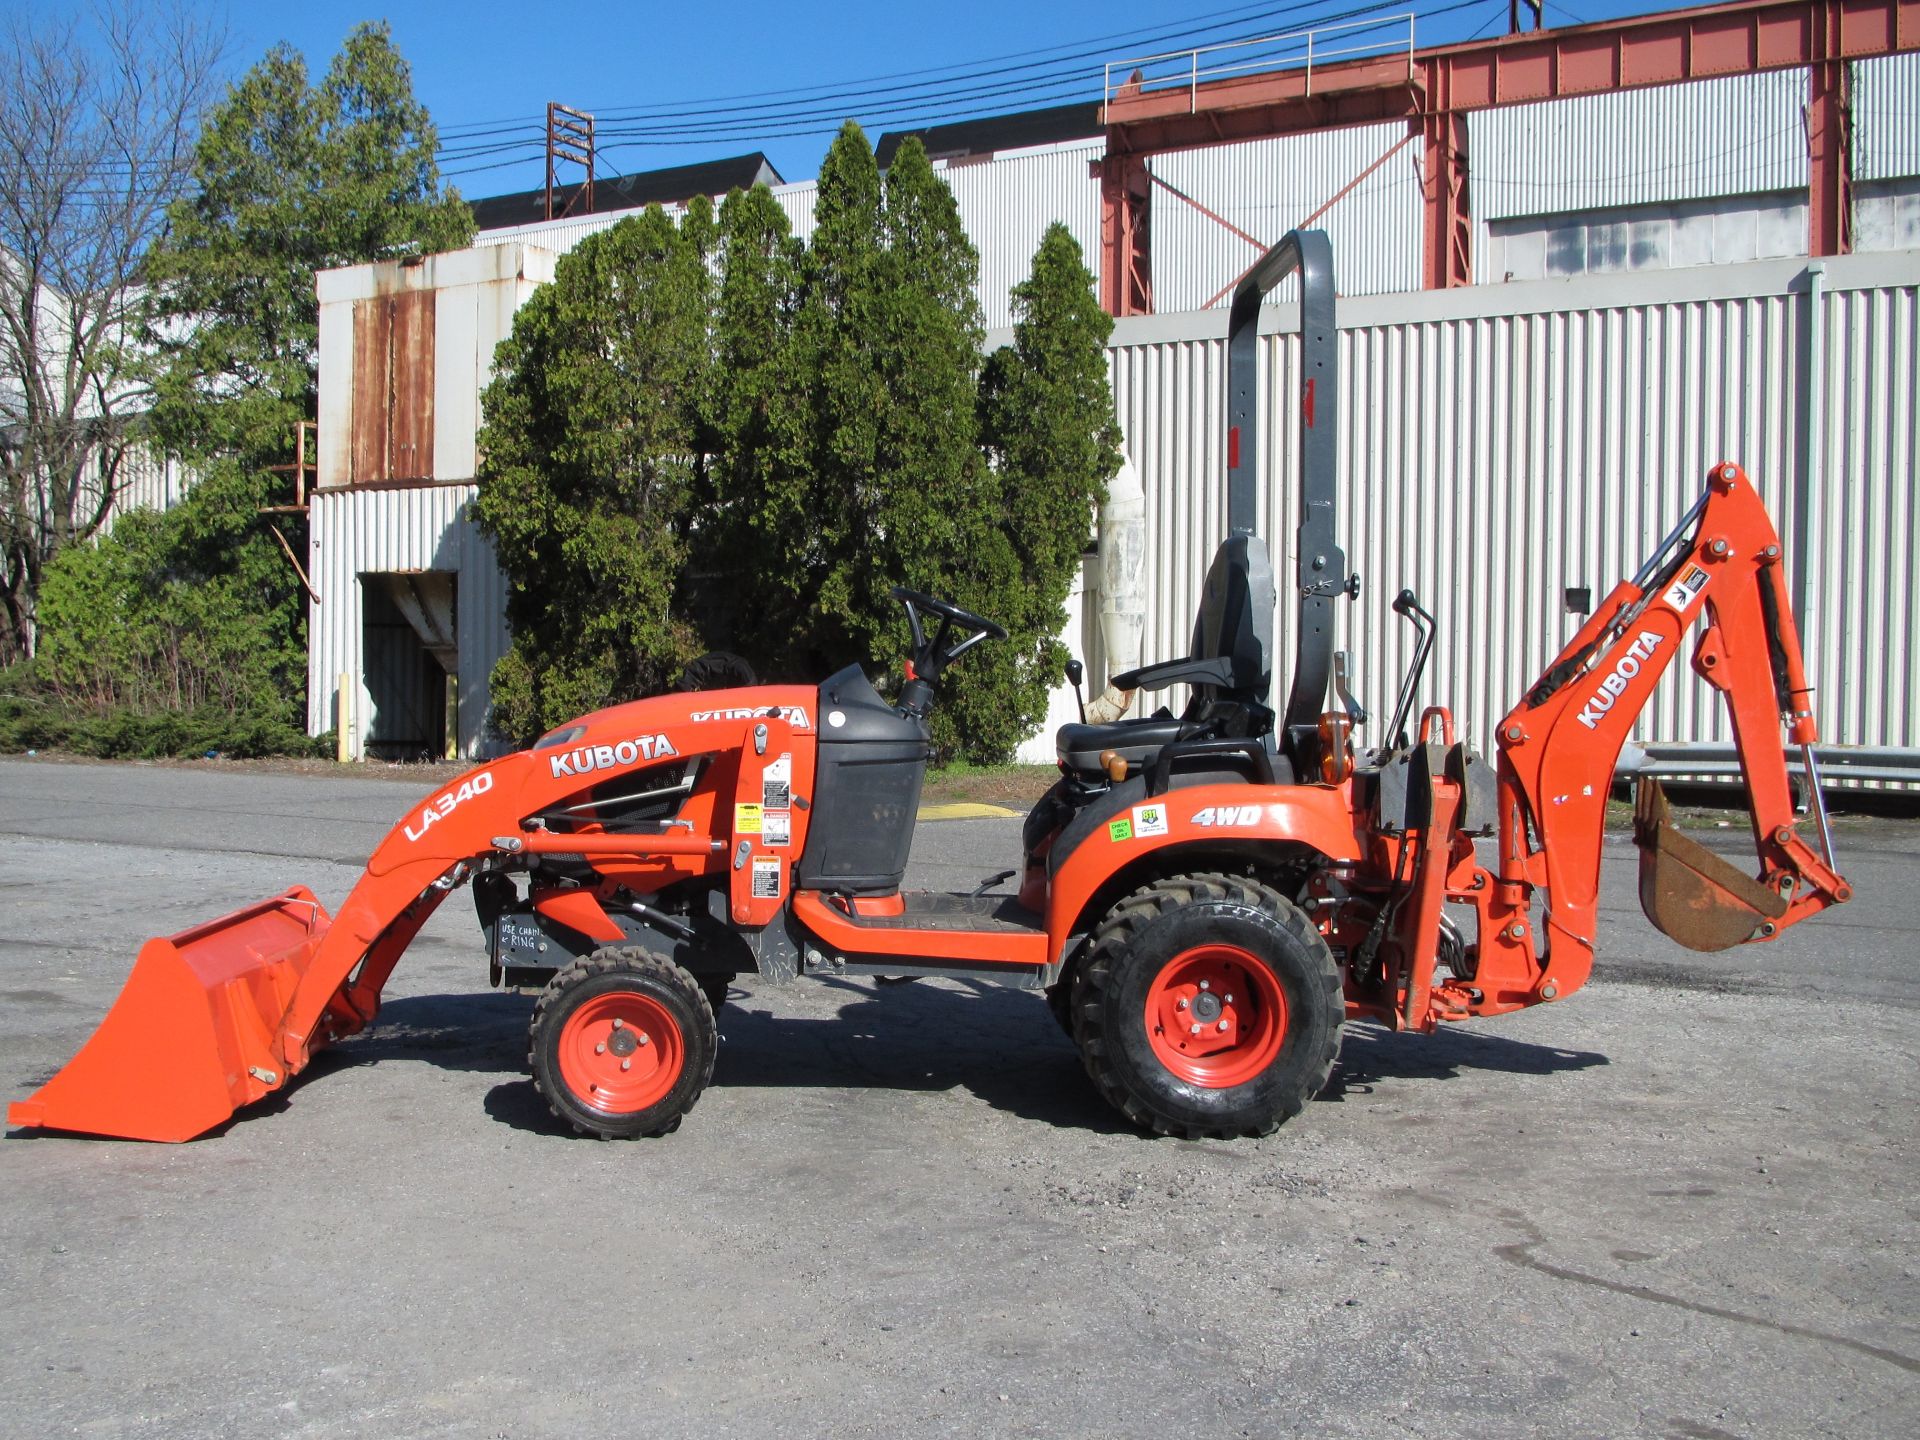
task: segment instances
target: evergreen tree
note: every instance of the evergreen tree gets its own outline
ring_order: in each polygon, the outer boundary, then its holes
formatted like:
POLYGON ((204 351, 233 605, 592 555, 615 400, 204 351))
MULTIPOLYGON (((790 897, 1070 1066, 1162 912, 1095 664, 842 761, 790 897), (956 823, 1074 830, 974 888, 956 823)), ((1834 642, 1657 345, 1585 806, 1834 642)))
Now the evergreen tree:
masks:
MULTIPOLYGON (((979 258, 961 223, 953 193, 932 169, 920 140, 911 137, 898 149, 886 177, 879 319, 871 350, 885 398, 878 417, 882 474, 855 602, 868 660, 896 666, 907 639, 898 604, 887 597, 891 585, 904 583, 998 620, 1007 607, 1007 588, 1018 584, 995 477, 985 464, 978 442, 978 388, 984 332, 977 295, 979 258)), ((991 760, 1010 751, 1002 688, 1007 656, 986 645, 948 676, 933 721, 935 744, 944 753, 991 760)))
POLYGON ((428 113, 413 97, 409 70, 383 22, 357 26, 317 87, 310 85, 305 60, 290 45, 277 46, 239 82, 209 116, 194 157, 195 193, 171 207, 169 233, 148 257, 155 298, 152 338, 163 359, 154 414, 162 440, 187 456, 231 455, 258 467, 293 457, 296 422, 315 416, 318 313, 313 274, 319 269, 465 246, 475 231, 471 213, 455 192, 440 185, 434 158, 438 138, 428 113))
POLYGON ((730 194, 720 209, 718 238, 719 276, 713 325, 714 381, 710 390, 711 482, 703 529, 693 557, 694 609, 701 627, 716 646, 738 649, 748 636, 756 659, 791 656, 799 629, 792 623, 799 591, 787 581, 788 567, 808 564, 805 547, 819 527, 798 523, 807 502, 809 404, 796 345, 794 321, 805 249, 792 235, 788 217, 764 184, 730 194))
POLYGON ((555 280, 525 304, 496 355, 496 378, 485 392, 477 520, 489 535, 509 581, 508 616, 515 644, 494 670, 492 689, 495 724, 521 741, 579 713, 662 689, 698 648, 693 630, 675 611, 699 469, 696 454, 707 376, 707 272, 698 227, 680 228, 656 206, 585 240, 558 264, 555 280))
POLYGON ((1114 323, 1095 300, 1094 280, 1067 228, 1055 222, 1045 233, 1028 279, 1014 288, 1015 342, 989 357, 980 387, 983 440, 1000 482, 1005 529, 1020 582, 1007 588, 997 616, 1018 642, 996 647, 1012 668, 1002 690, 1008 716, 1023 736, 1045 716, 1046 697, 1066 658, 1055 638, 1065 620, 1064 603, 1091 531, 1093 512, 1121 461, 1105 349, 1114 323))

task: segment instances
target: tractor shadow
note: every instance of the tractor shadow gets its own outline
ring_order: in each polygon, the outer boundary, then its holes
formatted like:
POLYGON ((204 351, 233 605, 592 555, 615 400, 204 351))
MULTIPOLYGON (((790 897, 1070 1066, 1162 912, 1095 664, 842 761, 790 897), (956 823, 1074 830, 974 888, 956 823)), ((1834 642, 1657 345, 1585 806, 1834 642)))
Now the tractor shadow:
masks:
MULTIPOLYGON (((1060 1128, 1115 1135, 1133 1131, 1100 1097, 1040 995, 981 982, 948 981, 879 985, 870 980, 826 978, 814 985, 755 993, 737 986, 719 1017, 721 1044, 712 1086, 734 1090, 801 1088, 934 1093, 958 1088, 1016 1117, 1060 1128), (814 1013, 779 1014, 791 1005, 814 1013), (821 1004, 823 989, 839 1003, 821 1004)), ((348 1065, 423 1062, 446 1070, 507 1076, 486 1095, 485 1110, 495 1121, 534 1134, 571 1136, 572 1130, 553 1116, 527 1074, 527 1028, 535 996, 508 992, 400 997, 385 1004, 372 1030, 321 1053, 292 1088, 348 1065)), ((1449 1080, 1471 1072, 1545 1075, 1606 1065, 1609 1057, 1459 1029, 1424 1036, 1349 1024, 1332 1078, 1316 1101, 1334 1103, 1370 1095, 1386 1081, 1449 1080)))
POLYGON ((1609 1057, 1597 1052, 1568 1050, 1460 1028, 1444 1028, 1430 1035, 1391 1031, 1369 1024, 1350 1023, 1344 1032, 1343 1043, 1330 1082, 1316 1099, 1327 1104, 1370 1095, 1384 1082, 1402 1080, 1451 1080, 1469 1071, 1542 1076, 1608 1065, 1609 1057))

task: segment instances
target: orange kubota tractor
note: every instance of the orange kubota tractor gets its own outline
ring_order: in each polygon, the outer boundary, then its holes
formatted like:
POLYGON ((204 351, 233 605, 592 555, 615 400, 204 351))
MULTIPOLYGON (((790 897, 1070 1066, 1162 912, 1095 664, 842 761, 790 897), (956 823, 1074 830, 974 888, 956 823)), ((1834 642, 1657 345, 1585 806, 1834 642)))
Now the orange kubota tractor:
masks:
POLYGON ((471 883, 496 983, 545 986, 531 1017, 531 1069, 554 1111, 581 1131, 614 1138, 674 1129, 710 1079, 718 1043, 714 1014, 735 974, 961 975, 1044 991, 1100 1090, 1138 1125, 1184 1136, 1267 1133, 1326 1083, 1348 1018, 1416 1031, 1568 997, 1589 978, 1605 801, 1626 734, 1695 623, 1694 671, 1727 698, 1752 806, 1759 872, 1751 876, 1672 830, 1658 785, 1641 781, 1636 829, 1646 913, 1680 943, 1706 950, 1765 940, 1850 894, 1834 867, 1812 748, 1817 737, 1776 533, 1750 479, 1734 464, 1715 465, 1697 504, 1634 577, 1616 587, 1498 727, 1492 767, 1457 737, 1448 711, 1430 707, 1405 730, 1434 625, 1408 591, 1393 606, 1417 625, 1416 659, 1378 746, 1356 748, 1358 711, 1332 653, 1333 605, 1359 592, 1334 535, 1336 373, 1331 255, 1320 232, 1292 233, 1238 287, 1229 339, 1229 535, 1208 572, 1190 655, 1116 678, 1123 689, 1190 688, 1183 710, 1059 731, 1060 778, 1025 823, 1017 895, 901 892, 928 752, 926 721, 951 666, 1001 628, 936 598, 900 589, 914 651, 891 702, 854 666, 821 682, 659 696, 589 714, 435 792, 392 829, 335 917, 304 887, 143 948, 118 1002, 77 1057, 8 1116, 13 1124, 178 1142, 291 1083, 319 1048, 366 1028, 399 956, 442 899, 471 883), (1304 331, 1297 639, 1285 709, 1272 710, 1274 575, 1255 526, 1256 322, 1263 295, 1297 271, 1304 331), (1801 747, 1820 848, 1798 834, 1783 742, 1801 747))

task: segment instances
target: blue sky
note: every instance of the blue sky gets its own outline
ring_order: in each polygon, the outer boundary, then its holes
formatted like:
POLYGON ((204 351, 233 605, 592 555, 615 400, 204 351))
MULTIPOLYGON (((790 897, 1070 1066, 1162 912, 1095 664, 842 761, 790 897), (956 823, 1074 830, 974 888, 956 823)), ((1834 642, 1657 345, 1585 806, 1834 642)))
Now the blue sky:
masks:
MULTIPOLYGON (((1363 11, 1361 0, 1190 0, 1175 4, 1120 0, 971 0, 940 5, 850 0, 830 5, 742 0, 709 4, 633 0, 571 5, 475 0, 311 0, 299 5, 201 3, 229 25, 233 74, 239 75, 279 40, 291 42, 321 71, 355 22, 385 17, 443 136, 443 170, 471 198, 530 188, 542 183, 541 128, 550 99, 591 111, 600 119, 603 166, 626 173, 764 150, 787 180, 812 177, 839 119, 852 113, 873 135, 965 111, 998 112, 1100 97, 1101 63, 1223 39, 1303 29, 1324 17, 1363 11), (809 112, 796 120, 777 119, 782 104, 809 112), (711 127, 697 134, 661 134, 690 124, 711 127), (619 128, 646 129, 647 135, 616 135, 619 128)), ((1507 0, 1425 0, 1366 13, 1418 12, 1415 34, 1421 45, 1505 32, 1507 0)), ((1650 0, 1547 0, 1549 26, 1674 7, 1650 0)))

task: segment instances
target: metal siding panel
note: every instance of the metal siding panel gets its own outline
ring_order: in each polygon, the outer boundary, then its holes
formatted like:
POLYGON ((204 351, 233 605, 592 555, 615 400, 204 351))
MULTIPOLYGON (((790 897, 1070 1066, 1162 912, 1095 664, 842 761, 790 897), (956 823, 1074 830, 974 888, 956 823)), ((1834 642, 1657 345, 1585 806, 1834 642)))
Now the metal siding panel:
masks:
MULTIPOLYGON (((309 611, 309 730, 320 734, 332 725, 336 677, 343 672, 361 675, 363 611, 359 576, 367 572, 430 569, 451 571, 457 575, 461 750, 471 758, 482 751, 491 669, 508 647, 504 614, 504 582, 488 543, 467 514, 475 485, 322 492, 312 500, 310 559, 323 603, 309 611)), ((367 688, 360 684, 354 706, 355 754, 362 753, 369 717, 367 688)))
POLYGON ((1100 251, 1099 181, 1089 175, 1088 165, 1105 151, 1103 142, 980 163, 939 167, 939 173, 953 191, 964 228, 980 254, 979 295, 987 327, 1012 324, 1010 290, 1030 275, 1032 259, 1048 226, 1055 221, 1065 224, 1081 248, 1090 270, 1097 270, 1100 251))
POLYGON ((1468 126, 1473 208, 1477 221, 1806 188, 1809 178, 1802 113, 1807 93, 1807 71, 1795 69, 1638 89, 1470 112, 1468 126))
POLYGON ((1920 51, 1852 63, 1853 164, 1853 178, 1860 182, 1920 176, 1920 51))
POLYGON ((432 479, 465 479, 474 476, 476 459, 475 438, 478 426, 479 365, 478 354, 479 315, 482 292, 489 287, 460 286, 435 293, 433 466, 432 479))
MULTIPOLYGON (((1802 426, 1795 397, 1805 299, 1781 295, 1346 327, 1340 332, 1341 397, 1340 526, 1353 568, 1366 578, 1361 604, 1341 609, 1342 644, 1354 652, 1360 697, 1384 721, 1411 653, 1412 630, 1390 614, 1389 597, 1410 585, 1440 620, 1441 634, 1419 703, 1447 702, 1478 745, 1580 622, 1563 608, 1566 586, 1589 585, 1595 601, 1634 569, 1697 495, 1709 463, 1734 457, 1756 478, 1794 555, 1793 495, 1802 426)), ((1220 441, 1224 355, 1216 338, 1116 346, 1111 360, 1118 418, 1148 494, 1150 572, 1146 659, 1183 654, 1201 575, 1223 531, 1220 441)), ((1286 334, 1266 337, 1263 430, 1280 487, 1261 501, 1283 591, 1275 628, 1281 686, 1293 647, 1292 546, 1298 462, 1291 398, 1297 385, 1298 339, 1286 334)), ((1670 674, 1637 732, 1642 739, 1730 739, 1715 699, 1681 661, 1670 674)), ((1892 574, 1893 552, 1910 564, 1912 514, 1882 500, 1886 523, 1875 530, 1890 593, 1911 610, 1906 573, 1892 574)), ((1911 400, 1873 423, 1897 432, 1911 457, 1915 422, 1911 400)), ((1863 664, 1857 642, 1819 635, 1808 648, 1848 657, 1823 663, 1863 664)), ((1878 630, 1889 650, 1910 656, 1914 615, 1878 630)), ((1915 324, 1909 300, 1896 370, 1912 381, 1915 324)), ((1861 350, 1860 374, 1898 349, 1877 338, 1861 350)), ((1853 742, 1857 725, 1828 725, 1835 738, 1853 742)), ((1568 285, 1571 302, 1606 287, 1568 285)), ((1895 473, 1912 489, 1911 458, 1895 473)), ((1858 737, 1912 744, 1905 735, 1858 737)))
POLYGON ((794 235, 804 240, 810 239, 815 225, 815 209, 817 198, 817 181, 809 181, 775 188, 772 193, 788 217, 794 235))
POLYGON ((354 360, 354 306, 352 301, 325 303, 319 307, 318 330, 318 373, 316 449, 316 483, 323 486, 345 485, 350 478, 354 360))
MULTIPOLYGON (((1152 174, 1269 245, 1325 204, 1408 135, 1405 123, 1386 123, 1152 156, 1148 162, 1152 174)), ((1335 249, 1337 286, 1342 295, 1385 293, 1419 287, 1423 220, 1417 165, 1422 151, 1416 138, 1313 222, 1328 231, 1335 249)), ((1174 195, 1156 187, 1152 200, 1151 242, 1155 309, 1163 313, 1197 309, 1236 279, 1261 253, 1174 195)), ((1278 296, 1290 301, 1294 288, 1289 280, 1278 296)))
POLYGON ((1822 301, 1824 375, 1812 402, 1821 407, 1824 422, 1817 450, 1804 544, 1788 551, 1805 568, 1802 625, 1823 739, 1830 743, 1911 746, 1920 743, 1914 716, 1920 708, 1920 573, 1920 516, 1915 512, 1916 457, 1920 449, 1920 289, 1908 286, 1828 292, 1822 301))

